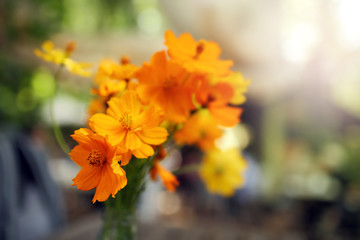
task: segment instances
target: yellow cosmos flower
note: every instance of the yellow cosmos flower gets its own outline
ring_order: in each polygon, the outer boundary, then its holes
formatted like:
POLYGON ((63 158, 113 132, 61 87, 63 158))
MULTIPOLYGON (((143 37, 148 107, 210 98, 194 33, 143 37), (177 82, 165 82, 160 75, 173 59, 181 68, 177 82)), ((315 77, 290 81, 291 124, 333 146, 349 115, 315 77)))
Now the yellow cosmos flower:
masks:
POLYGON ((74 51, 75 47, 75 42, 72 42, 68 43, 64 50, 56 48, 54 46, 53 42, 49 41, 47 41, 42 44, 42 51, 38 49, 34 49, 34 53, 37 57, 41 58, 46 61, 56 63, 54 64, 60 65, 64 65, 71 73, 86 77, 90 76, 91 72, 86 69, 91 68, 91 64, 82 62, 76 62, 73 60, 69 58, 72 52, 74 51))
POLYGON ((240 154, 238 149, 232 149, 225 151, 215 149, 207 152, 203 160, 199 170, 200 177, 202 178, 209 192, 218 194, 229 197, 234 194, 235 190, 240 187, 244 185, 244 180, 242 174, 246 168, 247 165, 245 160, 240 154))
POLYGON ((249 79, 245 79, 242 73, 240 72, 236 72, 224 77, 214 77, 210 80, 213 85, 219 83, 223 83, 221 82, 227 83, 231 85, 234 91, 234 95, 232 97, 230 101, 230 103, 235 105, 239 105, 245 102, 246 100, 245 94, 251 82, 249 79))
POLYGON ((158 126, 162 119, 155 109, 151 107, 145 109, 141 103, 135 91, 127 90, 121 98, 113 97, 108 103, 109 106, 105 114, 98 113, 92 116, 89 121, 90 127, 103 136, 107 136, 110 143, 114 145, 121 145, 132 152, 137 158, 146 158, 154 154, 154 151, 152 145, 159 145, 166 141, 168 134, 167 129, 158 126))
POLYGON ((121 168, 118 162, 123 160, 127 162, 129 157, 118 153, 123 153, 118 147, 114 147, 108 143, 108 141, 104 137, 94 133, 88 129, 81 128, 83 129, 76 130, 72 136, 80 145, 75 146, 69 154, 72 160, 80 166, 82 167, 78 174, 73 180, 73 185, 77 185, 78 189, 86 191, 96 187, 96 191, 92 201, 94 203, 97 201, 103 201, 107 200, 110 194, 114 197, 117 192, 126 186, 127 182, 125 171, 121 168))

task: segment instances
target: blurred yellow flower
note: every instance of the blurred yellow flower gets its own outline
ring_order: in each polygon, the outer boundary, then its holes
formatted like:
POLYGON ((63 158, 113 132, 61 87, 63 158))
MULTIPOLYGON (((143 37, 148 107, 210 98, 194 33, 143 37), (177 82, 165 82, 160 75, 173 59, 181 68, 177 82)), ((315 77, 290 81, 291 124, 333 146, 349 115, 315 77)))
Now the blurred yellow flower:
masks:
POLYGON ((236 189, 244 185, 244 179, 242 175, 246 168, 247 164, 245 160, 240 154, 238 149, 235 148, 223 151, 216 149, 207 152, 200 166, 199 172, 200 176, 203 180, 209 192, 219 194, 228 197, 234 194, 236 189))
POLYGON ((81 62, 76 62, 71 59, 67 58, 67 60, 66 58, 63 64, 71 73, 86 77, 89 77, 91 74, 91 72, 85 69, 91 68, 89 67, 93 66, 89 63, 81 62))
POLYGON ((66 45, 65 50, 59 49, 60 48, 55 48, 53 42, 49 41, 45 41, 42 45, 42 51, 38 49, 34 49, 34 53, 37 57, 41 58, 46 61, 56 63, 54 64, 60 65, 64 65, 71 73, 86 77, 90 76, 91 72, 85 69, 91 68, 91 63, 77 62, 69 58, 72 53, 75 49, 75 42, 70 42, 66 45))

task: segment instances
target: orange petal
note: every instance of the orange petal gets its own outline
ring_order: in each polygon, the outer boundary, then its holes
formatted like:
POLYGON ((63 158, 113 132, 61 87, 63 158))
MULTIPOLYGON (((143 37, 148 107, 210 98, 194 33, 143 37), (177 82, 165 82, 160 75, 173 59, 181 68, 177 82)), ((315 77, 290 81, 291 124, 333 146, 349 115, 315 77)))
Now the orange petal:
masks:
POLYGON ((178 39, 176 36, 172 31, 169 30, 165 32, 165 45, 169 47, 168 52, 171 57, 175 57, 174 56, 178 57, 182 59, 187 58, 190 56, 195 55, 196 45, 196 43, 192 36, 188 33, 181 34, 178 39))
POLYGON ((108 136, 108 140, 112 145, 116 145, 123 141, 126 132, 122 127, 120 123, 113 118, 107 115, 99 113, 97 113, 90 118, 89 122, 89 126, 99 134, 103 136, 108 136))
POLYGON ((69 154, 71 158, 74 162, 80 166, 84 166, 88 164, 88 160, 87 159, 89 155, 89 149, 85 149, 82 145, 76 145, 69 154))
POLYGON ((82 168, 73 180, 73 185, 77 185, 77 187, 78 189, 86 191, 95 188, 98 184, 100 179, 101 173, 101 168, 89 166, 86 166, 82 168))
POLYGON ((209 107, 209 109, 210 113, 216 122, 220 125, 226 127, 231 127, 239 123, 240 121, 240 116, 242 112, 241 108, 226 106, 227 105, 220 107, 209 107))
POLYGON ((121 99, 127 106, 127 108, 130 114, 134 116, 136 116, 141 110, 142 105, 138 97, 136 92, 132 90, 129 90, 125 92, 121 99))
POLYGON ((166 141, 168 134, 167 130, 161 127, 154 127, 156 128, 144 129, 136 133, 142 141, 148 144, 153 145, 157 145, 161 144, 166 141))
POLYGON ((131 159, 132 158, 132 154, 131 151, 127 151, 126 153, 123 153, 117 156, 117 161, 120 162, 120 165, 123 166, 127 165, 131 159))
POLYGON ((105 164, 102 169, 101 177, 96 189, 96 191, 92 201, 93 201, 94 204, 96 201, 103 201, 107 200, 110 195, 114 195, 121 189, 122 183, 121 185, 122 176, 119 172, 115 175, 113 167, 112 168, 110 164, 105 164))
POLYGON ((140 127, 143 128, 150 128, 155 127, 159 125, 163 119, 163 118, 155 108, 156 107, 151 106, 150 107, 141 112, 134 120, 134 128, 140 127))
POLYGON ((117 181, 113 184, 117 186, 117 188, 114 188, 112 193, 113 197, 117 192, 119 190, 123 188, 127 185, 127 182, 126 173, 123 168, 122 169, 119 164, 116 160, 112 162, 111 167, 115 175, 115 180, 117 181))
POLYGON ((141 148, 133 150, 132 152, 135 157, 138 158, 146 158, 153 155, 154 154, 154 150, 153 149, 150 145, 144 144, 143 144, 141 148))
POLYGON ((134 150, 141 147, 142 143, 140 139, 135 132, 128 131, 125 137, 125 141, 124 144, 127 149, 134 150))
POLYGON ((88 150, 92 149, 93 143, 92 145, 90 138, 89 140, 89 135, 91 135, 94 133, 90 130, 85 128, 81 128, 79 129, 74 131, 74 134, 70 136, 85 148, 90 149, 88 150))
POLYGON ((170 191, 175 191, 177 186, 179 186, 179 183, 176 177, 169 171, 160 165, 161 164, 156 163, 157 166, 156 166, 158 174, 160 177, 163 183, 169 192, 170 191))
POLYGON ((109 106, 106 112, 109 116, 113 117, 113 118, 118 120, 122 114, 126 113, 128 108, 127 107, 126 102, 123 101, 122 98, 114 97, 113 96, 109 102, 108 100, 108 106, 109 106))

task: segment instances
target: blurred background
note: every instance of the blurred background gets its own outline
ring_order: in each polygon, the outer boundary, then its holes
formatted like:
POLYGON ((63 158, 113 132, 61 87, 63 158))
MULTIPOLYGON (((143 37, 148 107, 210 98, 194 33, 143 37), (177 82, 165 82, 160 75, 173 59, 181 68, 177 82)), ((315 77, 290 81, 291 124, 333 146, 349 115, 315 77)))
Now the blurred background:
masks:
MULTIPOLYGON (((229 199, 208 194, 196 174, 180 175, 181 186, 176 193, 168 194, 159 183, 149 183, 139 206, 139 239, 193 239, 306 240, 335 240, 360 239, 360 13, 360 0, 184 0, 180 1, 168 0, 61 0, 57 1, 39 0, 1 0, 0 5, 0 239, 95 239, 101 228, 101 216, 102 204, 91 204, 92 192, 82 192, 71 186, 73 178, 79 169, 59 148, 53 135, 50 122, 48 100, 55 88, 54 73, 56 68, 35 57, 32 50, 49 38, 62 48, 69 41, 77 41, 77 48, 72 58, 79 61, 94 62, 94 72, 100 59, 107 57, 117 60, 123 55, 130 56, 133 63, 140 65, 156 51, 165 49, 163 35, 167 28, 178 34, 189 31, 197 40, 201 38, 218 42, 222 49, 222 58, 235 60, 234 70, 240 71, 252 81, 248 92, 241 125, 229 133, 230 142, 242 147, 249 166, 246 175, 246 186, 229 199)), ((76 144, 68 136, 85 123, 92 79, 72 76, 64 71, 61 75, 55 102, 55 116, 71 147, 76 144)), ((200 154, 195 149, 187 148, 170 156, 175 162, 182 158, 190 162, 200 154)))

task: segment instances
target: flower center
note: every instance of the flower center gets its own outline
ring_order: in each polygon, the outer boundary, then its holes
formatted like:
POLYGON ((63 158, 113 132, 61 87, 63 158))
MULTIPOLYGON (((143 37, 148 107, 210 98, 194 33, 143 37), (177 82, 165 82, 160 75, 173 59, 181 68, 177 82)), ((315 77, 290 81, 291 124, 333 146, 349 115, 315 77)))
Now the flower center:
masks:
POLYGON ((196 50, 196 55, 194 57, 196 60, 204 50, 205 46, 203 42, 199 42, 197 45, 196 50))
POLYGON ((130 63, 130 58, 126 56, 123 56, 121 59, 121 65, 125 65, 130 63))
POLYGON ((169 76, 171 77, 166 78, 165 82, 163 84, 163 88, 167 89, 172 88, 174 87, 176 82, 174 77, 173 76, 169 76))
POLYGON ((221 177, 219 176, 223 175, 224 171, 224 168, 220 166, 216 166, 214 170, 214 172, 215 176, 221 177))
POLYGON ((126 113, 122 115, 120 119, 120 122, 125 129, 130 129, 132 124, 133 124, 132 116, 130 115, 128 114, 130 113, 126 113))
POLYGON ((103 155, 101 151, 97 150, 92 150, 89 155, 87 159, 90 165, 97 167, 102 167, 106 161, 106 157, 103 155))

